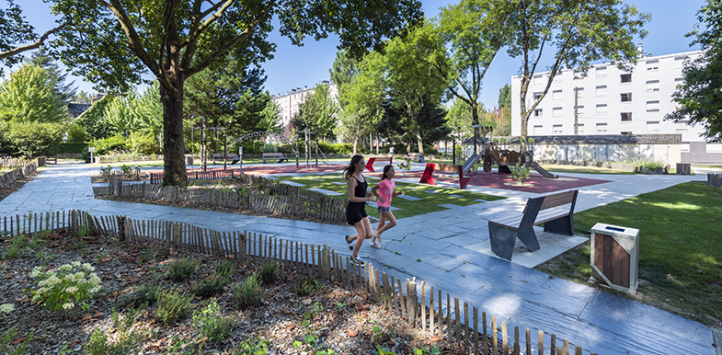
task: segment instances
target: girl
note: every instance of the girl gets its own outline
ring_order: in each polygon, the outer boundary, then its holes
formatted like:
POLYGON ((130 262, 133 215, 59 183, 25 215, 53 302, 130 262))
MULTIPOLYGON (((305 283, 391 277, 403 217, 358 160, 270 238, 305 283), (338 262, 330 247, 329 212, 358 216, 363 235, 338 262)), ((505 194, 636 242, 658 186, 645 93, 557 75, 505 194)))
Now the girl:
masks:
POLYGON ((356 228, 357 235, 345 237, 349 248, 353 250, 352 257, 353 262, 361 268, 365 263, 357 256, 364 239, 371 238, 373 233, 369 219, 365 211, 366 201, 376 201, 376 197, 367 191, 368 184, 362 174, 365 163, 361 155, 353 156, 349 165, 344 168, 344 177, 348 182, 348 192, 349 200, 346 212, 348 223, 356 228))
POLYGON ((382 239, 381 236, 383 232, 396 226, 397 224, 396 220, 393 214, 390 210, 391 199, 404 193, 402 191, 394 192, 395 186, 393 179, 395 172, 393 165, 386 165, 383 170, 382 179, 379 183, 372 188, 372 193, 378 198, 377 207, 380 214, 379 223, 375 231, 375 234, 370 245, 377 248, 381 248, 382 239), (388 219, 389 223, 385 223, 386 219, 388 219), (378 244, 376 240, 378 237, 378 244))

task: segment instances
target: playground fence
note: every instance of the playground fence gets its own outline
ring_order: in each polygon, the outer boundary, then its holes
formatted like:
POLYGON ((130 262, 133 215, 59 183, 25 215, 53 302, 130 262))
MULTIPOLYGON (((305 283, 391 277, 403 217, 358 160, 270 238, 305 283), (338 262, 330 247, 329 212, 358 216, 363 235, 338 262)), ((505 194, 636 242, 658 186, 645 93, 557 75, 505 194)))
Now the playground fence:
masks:
POLYGON ((463 347, 466 353, 501 355, 538 354, 569 355, 573 349, 574 355, 591 354, 566 340, 536 329, 536 339, 532 339, 532 329, 526 327, 521 334, 519 326, 514 326, 512 341, 510 325, 482 312, 463 301, 417 278, 403 281, 378 270, 369 262, 362 269, 351 262, 349 256, 343 256, 327 246, 308 244, 245 231, 223 232, 200 227, 182 222, 155 220, 134 220, 124 216, 93 216, 83 211, 72 210, 52 213, 19 215, 2 218, 0 225, 0 236, 28 235, 44 231, 76 231, 83 227, 94 234, 106 236, 117 236, 121 242, 138 245, 171 246, 191 252, 242 261, 251 259, 259 261, 270 260, 278 262, 282 269, 294 268, 298 271, 351 290, 366 292, 372 300, 407 320, 409 326, 458 344, 463 347))
POLYGON ((715 187, 722 189, 722 174, 717 173, 719 174, 707 174, 708 185, 709 184, 715 187))

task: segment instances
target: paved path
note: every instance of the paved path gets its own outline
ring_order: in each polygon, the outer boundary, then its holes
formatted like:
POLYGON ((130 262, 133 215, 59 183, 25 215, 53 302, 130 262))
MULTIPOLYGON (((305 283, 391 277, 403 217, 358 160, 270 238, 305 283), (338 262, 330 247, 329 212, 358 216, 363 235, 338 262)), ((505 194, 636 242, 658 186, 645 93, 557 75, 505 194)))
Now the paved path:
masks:
MULTIPOLYGON (((391 275, 403 279, 415 276, 486 312, 511 326, 536 328, 570 341, 598 354, 715 354, 712 331, 704 325, 640 303, 586 286, 558 279, 518 264, 525 256, 515 252, 513 263, 489 255, 487 220, 512 208, 521 209, 529 195, 522 192, 469 186, 469 190, 506 197, 510 199, 463 207, 459 206, 443 211, 401 219, 398 226, 385 234, 383 249, 375 249, 365 245, 359 255, 391 275)), ((89 173, 97 173, 98 168, 85 165, 59 165, 51 167, 0 203, 0 216, 38 212, 80 209, 95 215, 125 215, 137 219, 158 219, 187 222, 202 227, 225 231, 244 230, 272 235, 307 243, 326 244, 343 254, 348 252, 342 236, 354 232, 351 227, 141 204, 93 199, 89 173)), ((614 182, 581 188, 577 204, 577 212, 692 180, 705 180, 707 176, 613 175, 579 175, 585 177, 609 180, 614 182)), ((569 243, 576 246, 580 241, 570 237, 569 243)))

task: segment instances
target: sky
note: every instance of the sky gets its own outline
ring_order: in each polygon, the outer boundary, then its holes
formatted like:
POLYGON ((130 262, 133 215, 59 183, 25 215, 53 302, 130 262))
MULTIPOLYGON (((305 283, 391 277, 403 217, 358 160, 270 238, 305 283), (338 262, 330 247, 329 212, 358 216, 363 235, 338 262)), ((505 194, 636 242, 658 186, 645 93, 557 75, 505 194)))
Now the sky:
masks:
MULTIPOLYGON (((334 36, 318 41, 308 37, 302 47, 293 46, 289 39, 282 36, 276 31, 268 36, 277 46, 274 58, 261 64, 268 76, 265 87, 272 95, 283 94, 297 87, 312 87, 324 80, 330 80, 329 72, 337 52, 338 38, 334 36)), ((651 14, 652 20, 644 26, 649 33, 645 39, 636 38, 636 43, 641 43, 645 52, 656 56, 695 50, 699 50, 699 46, 689 47, 692 38, 683 36, 692 30, 697 22, 696 13, 704 4, 704 0, 629 0, 624 3, 634 5, 642 12, 651 14)), ((497 106, 499 90, 506 84, 510 84, 512 76, 518 75, 521 61, 507 56, 505 52, 497 55, 486 74, 482 86, 481 102, 487 107, 497 106)), ((40 0, 22 0, 16 2, 21 6, 27 19, 36 29, 36 33, 41 34, 53 27, 55 19, 49 9, 49 5, 40 0)), ((456 3, 459 0, 422 0, 422 8, 427 18, 436 17, 441 7, 456 3)), ((91 84, 69 74, 68 80, 74 80, 78 90, 89 92, 94 91, 91 84)), ((0 8, 6 8, 6 0, 0 0, 0 8)), ((540 63, 546 69, 551 63, 540 63)))

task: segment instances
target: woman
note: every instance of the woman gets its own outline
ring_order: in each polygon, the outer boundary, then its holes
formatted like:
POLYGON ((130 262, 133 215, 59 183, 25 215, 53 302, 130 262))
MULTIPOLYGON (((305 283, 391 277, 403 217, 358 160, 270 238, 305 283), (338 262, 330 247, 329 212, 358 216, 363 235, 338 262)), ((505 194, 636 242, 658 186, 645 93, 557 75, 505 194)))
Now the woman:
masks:
POLYGON ((345 237, 347 244, 352 251, 352 261, 360 267, 365 263, 358 257, 358 253, 362 245, 364 240, 372 237, 373 233, 370 221, 365 211, 366 201, 376 201, 376 197, 367 191, 368 185, 362 173, 365 163, 363 156, 359 155, 353 156, 349 165, 344 168, 344 178, 348 183, 348 191, 349 201, 346 214, 348 223, 356 228, 357 235, 345 237))

